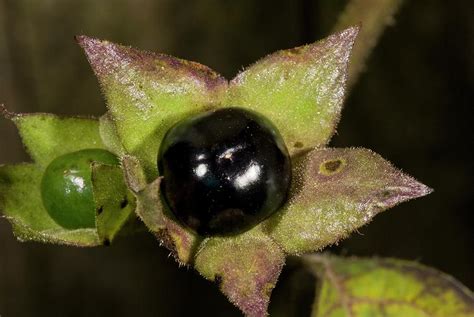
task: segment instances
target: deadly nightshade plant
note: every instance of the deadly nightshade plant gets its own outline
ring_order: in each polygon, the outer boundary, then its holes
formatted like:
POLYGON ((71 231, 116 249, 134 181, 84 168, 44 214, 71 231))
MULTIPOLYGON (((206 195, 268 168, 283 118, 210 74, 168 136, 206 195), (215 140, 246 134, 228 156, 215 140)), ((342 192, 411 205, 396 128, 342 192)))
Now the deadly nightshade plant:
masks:
MULTIPOLYGON (((204 278, 219 282, 222 292, 248 316, 266 316, 270 295, 287 257, 317 251, 337 242, 368 222, 377 214, 404 201, 426 195, 432 190, 400 171, 374 152, 361 148, 326 148, 327 144, 336 129, 344 98, 350 52, 359 31, 359 27, 350 27, 313 44, 271 54, 243 71, 230 82, 204 65, 161 54, 143 51, 84 36, 77 37, 99 81, 107 101, 108 112, 100 118, 63 118, 50 114, 13 114, 2 108, 2 114, 16 124, 24 143, 34 162, 0 167, 0 207, 12 225, 15 235, 22 241, 31 240, 79 246, 107 245, 137 215, 162 244, 167 247, 180 265, 193 266, 204 278), (263 117, 278 131, 291 158, 292 181, 288 197, 273 210, 238 232, 224 234, 219 230, 198 230, 178 217, 162 193, 163 186, 172 181, 158 172, 157 161, 160 147, 166 135, 176 124, 208 113, 212 114, 231 107, 263 117), (84 173, 89 176, 93 203, 88 210, 94 218, 87 226, 78 225, 64 226, 64 222, 57 221, 45 205, 41 193, 44 174, 57 158, 86 149, 104 149, 116 155, 121 165, 90 159, 84 173)), ((337 264, 342 271, 343 260, 337 264)), ((318 262, 311 257, 308 263, 318 262)))

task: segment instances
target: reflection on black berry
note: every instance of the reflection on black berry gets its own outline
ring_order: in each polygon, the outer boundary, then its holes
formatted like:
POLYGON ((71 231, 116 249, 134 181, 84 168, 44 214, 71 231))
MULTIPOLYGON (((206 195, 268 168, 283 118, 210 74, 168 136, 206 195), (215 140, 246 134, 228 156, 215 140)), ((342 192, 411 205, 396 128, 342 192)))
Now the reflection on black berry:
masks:
POLYGON ((274 125, 259 114, 238 108, 228 108, 220 110, 211 111, 188 118, 180 122, 168 131, 161 146, 158 161, 159 172, 164 178, 162 188, 165 200, 175 216, 189 227, 204 235, 222 235, 238 233, 248 229, 262 221, 275 211, 285 202, 291 181, 291 167, 289 155, 282 138, 274 125))

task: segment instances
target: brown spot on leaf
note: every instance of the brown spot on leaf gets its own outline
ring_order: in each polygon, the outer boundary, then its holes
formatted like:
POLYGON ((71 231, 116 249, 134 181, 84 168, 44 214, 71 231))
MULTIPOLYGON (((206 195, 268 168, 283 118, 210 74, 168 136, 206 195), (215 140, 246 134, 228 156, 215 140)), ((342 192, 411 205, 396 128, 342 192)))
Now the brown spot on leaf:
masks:
POLYGON ((301 142, 298 141, 294 143, 294 147, 297 148, 301 148, 305 145, 301 142))
POLYGON ((321 163, 319 170, 320 174, 327 175, 332 175, 340 172, 343 168, 346 162, 342 159, 331 159, 333 160, 328 160, 321 163))
POLYGON ((100 215, 103 211, 104 210, 103 206, 99 206, 101 207, 97 208, 97 214, 100 215))

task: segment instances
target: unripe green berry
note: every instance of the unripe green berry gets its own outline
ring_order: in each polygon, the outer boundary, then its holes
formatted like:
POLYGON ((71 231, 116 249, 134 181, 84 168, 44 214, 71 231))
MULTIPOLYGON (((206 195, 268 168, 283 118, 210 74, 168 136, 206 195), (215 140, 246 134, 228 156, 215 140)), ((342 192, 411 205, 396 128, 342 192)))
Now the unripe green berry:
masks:
POLYGON ((95 227, 95 205, 93 196, 92 175, 92 163, 95 162, 112 165, 118 165, 118 158, 113 154, 105 150, 99 149, 86 149, 60 156, 53 160, 46 169, 41 182, 41 193, 44 206, 53 220, 61 226, 68 229, 91 228, 95 227))

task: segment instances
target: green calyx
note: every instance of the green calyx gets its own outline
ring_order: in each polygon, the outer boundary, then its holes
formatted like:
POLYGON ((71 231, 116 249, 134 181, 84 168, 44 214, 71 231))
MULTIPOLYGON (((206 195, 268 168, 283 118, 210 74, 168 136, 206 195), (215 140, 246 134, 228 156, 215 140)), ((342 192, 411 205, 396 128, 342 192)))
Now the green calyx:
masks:
POLYGON ((366 149, 326 149, 326 145, 335 131, 343 104, 350 53, 360 27, 351 27, 313 44, 272 54, 254 64, 229 81, 205 66, 166 55, 143 51, 83 36, 77 38, 98 78, 107 101, 108 111, 100 120, 90 119, 64 118, 44 114, 18 115, 0 111, 17 125, 26 147, 36 163, 16 166, 0 166, 0 208, 13 225, 15 233, 20 239, 88 246, 108 244, 136 214, 164 246, 168 247, 181 265, 192 265, 207 279, 220 282, 221 289, 247 316, 265 316, 271 293, 284 264, 286 256, 319 250, 340 240, 367 223, 378 213, 399 203, 428 194, 430 189, 397 169, 379 156, 366 149), (230 106, 242 107, 261 113, 277 126, 292 157, 293 183, 288 202, 271 217, 247 232, 230 237, 202 237, 188 230, 177 221, 162 200, 156 162, 158 151, 164 135, 176 123, 189 115, 230 106))
POLYGON ((115 155, 106 150, 106 146, 102 140, 98 120, 90 118, 64 118, 49 114, 17 114, 8 112, 4 107, 0 105, 0 113, 16 125, 27 151, 35 162, 0 166, 0 209, 6 219, 11 222, 15 236, 22 241, 34 241, 87 247, 108 244, 113 241, 125 225, 134 219, 135 200, 126 186, 122 170, 115 155), (83 183, 85 191, 80 192, 77 185, 83 183), (122 203, 126 198, 127 204, 122 209, 122 203))

